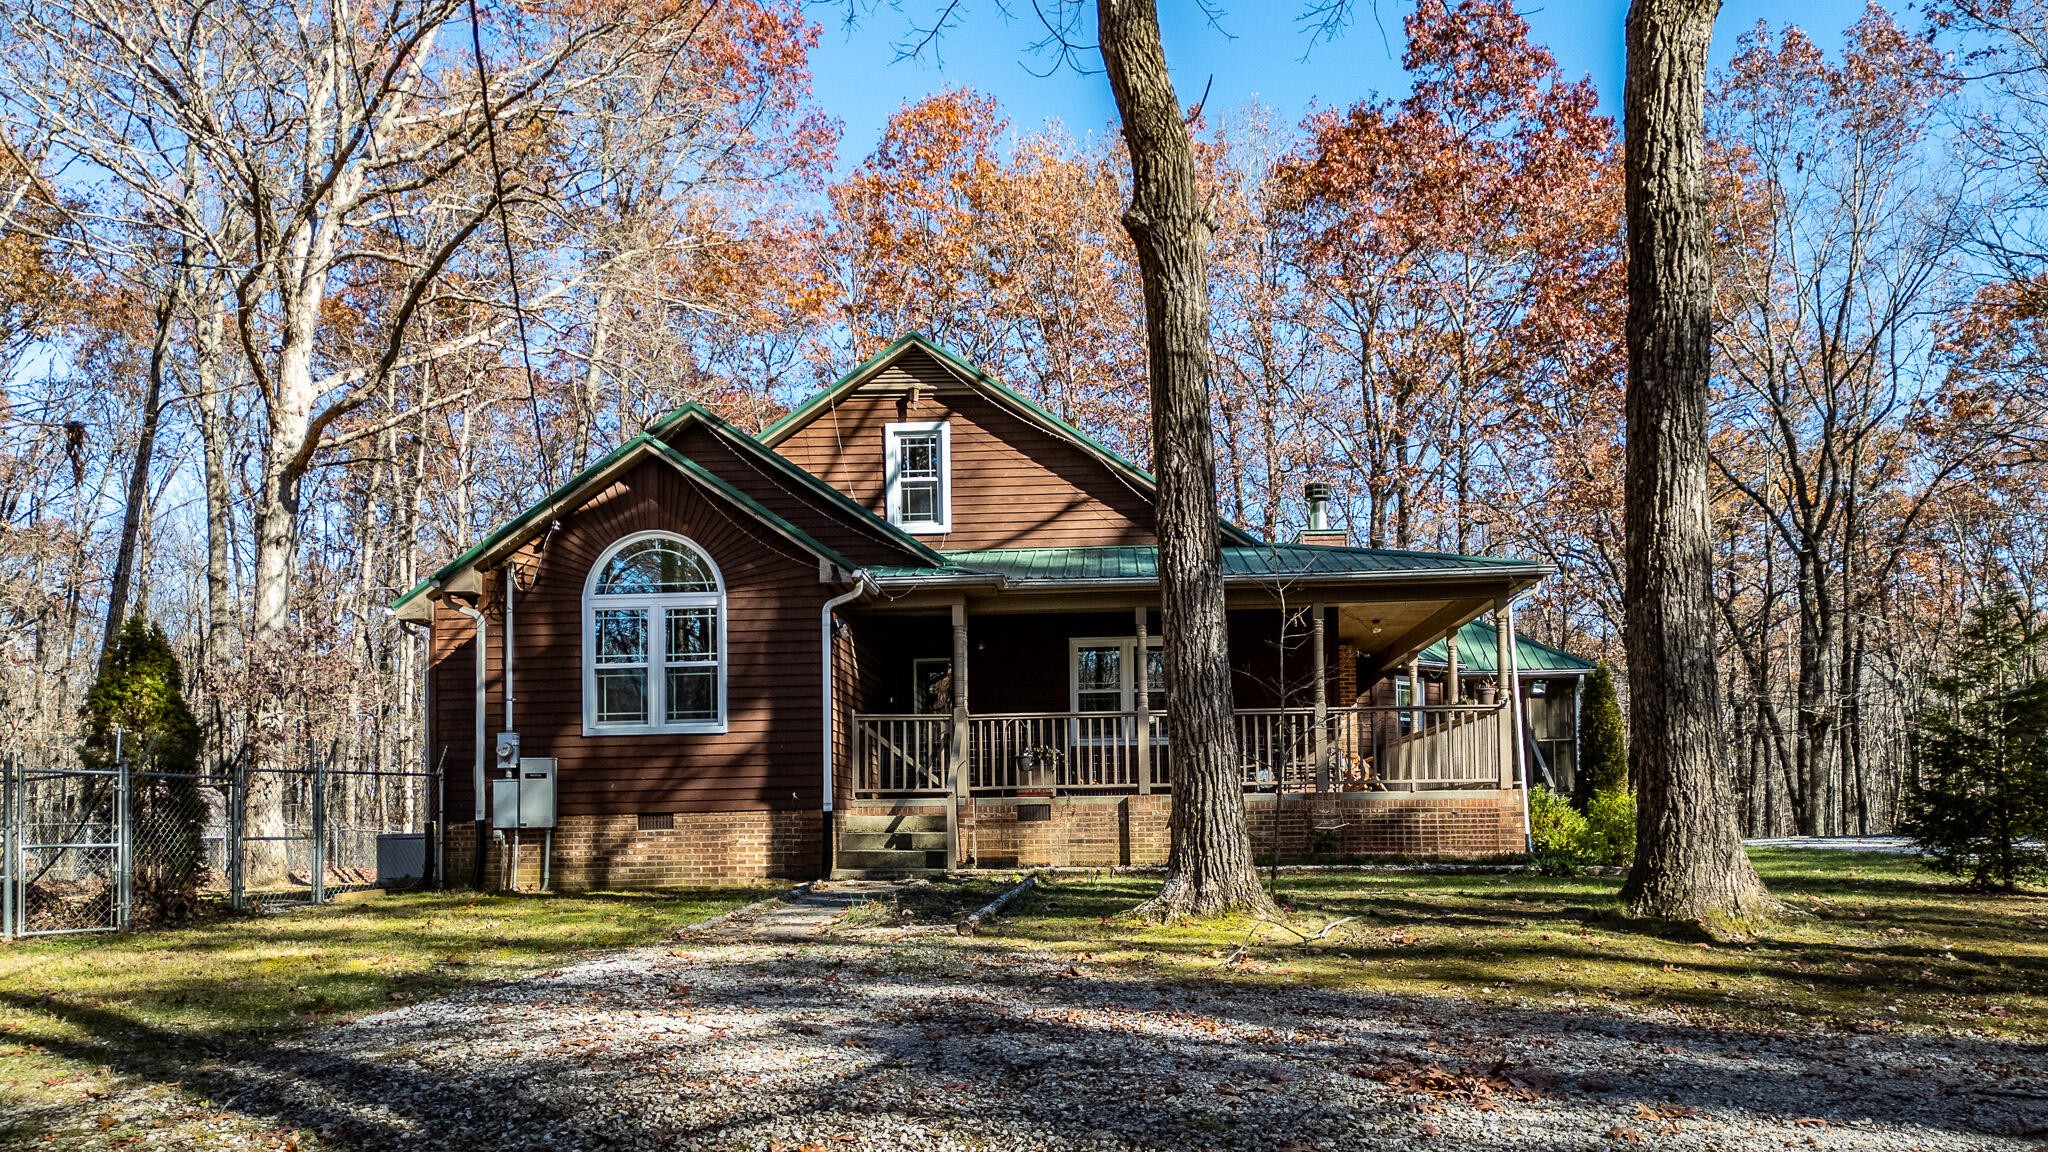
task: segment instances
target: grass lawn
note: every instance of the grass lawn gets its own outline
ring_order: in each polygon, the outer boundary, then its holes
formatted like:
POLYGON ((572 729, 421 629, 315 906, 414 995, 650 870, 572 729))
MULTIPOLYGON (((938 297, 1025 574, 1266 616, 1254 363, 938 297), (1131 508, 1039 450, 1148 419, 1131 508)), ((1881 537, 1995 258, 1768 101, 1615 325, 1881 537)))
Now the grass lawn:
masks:
POLYGON ((315 1147, 310 1137, 267 1130, 250 1118, 216 1114, 171 1085, 191 1065, 262 1045, 313 1023, 337 1020, 554 965, 579 952, 652 943, 680 926, 770 894, 766 889, 638 895, 518 896, 351 894, 331 906, 258 917, 221 918, 183 929, 122 935, 72 936, 0 944, 0 1148, 54 1139, 62 1147, 126 1147, 138 1135, 179 1147, 315 1147), (136 1107, 141 1092, 151 1106, 136 1107))
POLYGON ((1096 966, 1120 969, 1127 978, 1301 982, 1373 992, 1451 996, 1507 1005, 1554 1005, 1565 999, 1622 1009, 1665 1009, 1701 1024, 1964 1031, 2026 1041, 2048 1040, 2048 893, 2002 896, 1969 894, 1903 856, 1757 848, 1751 855, 1772 891, 1799 912, 1740 945, 1645 931, 1619 916, 1619 877, 1549 877, 1530 874, 1282 873, 1279 888, 1298 908, 1293 925, 1311 932, 1337 918, 1357 917, 1323 941, 1305 945, 1285 930, 1248 919, 1197 928, 1161 928, 1132 922, 1121 915, 1157 888, 1150 876, 1061 877, 1020 899, 983 938, 1071 950, 1096 966))

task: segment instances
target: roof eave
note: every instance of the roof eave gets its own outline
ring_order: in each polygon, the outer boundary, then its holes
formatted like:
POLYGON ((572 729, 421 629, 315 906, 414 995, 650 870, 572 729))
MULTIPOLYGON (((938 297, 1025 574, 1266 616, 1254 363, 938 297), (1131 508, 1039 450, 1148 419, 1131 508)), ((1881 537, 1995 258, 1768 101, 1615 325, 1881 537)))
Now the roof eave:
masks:
MULTIPOLYGON (((1496 581, 1505 576, 1511 580, 1539 580, 1543 574, 1520 569, 1509 571, 1486 569, 1453 571, 1414 569, 1366 573, 1328 574, 1231 574, 1224 577, 1225 586, 1254 587, 1279 584, 1320 586, 1409 582, 1419 576, 1463 583, 1496 581)), ((879 578, 877 582, 886 587, 964 586, 983 583, 1018 592, 1145 590, 1158 587, 1158 577, 1038 578, 991 573, 987 574, 879 578)))

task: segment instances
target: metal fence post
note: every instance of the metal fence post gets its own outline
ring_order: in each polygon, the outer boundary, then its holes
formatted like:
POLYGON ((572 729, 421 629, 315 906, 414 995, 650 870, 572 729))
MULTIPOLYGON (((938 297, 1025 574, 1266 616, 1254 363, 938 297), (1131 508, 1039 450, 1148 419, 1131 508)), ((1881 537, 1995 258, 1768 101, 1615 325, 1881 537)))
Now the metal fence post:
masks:
POLYGON ((227 865, 231 909, 238 912, 246 910, 244 867, 244 816, 246 800, 246 761, 239 756, 231 763, 228 787, 227 820, 225 829, 227 865))
POLYGON ((15 902, 15 890, 19 874, 18 855, 18 823, 16 815, 15 782, 15 759, 11 756, 0 756, 0 939, 12 939, 17 933, 15 902))
POLYGON ((312 904, 324 904, 325 894, 324 883, 326 867, 326 767, 324 758, 315 755, 312 765, 312 839, 310 887, 312 904))
POLYGON ((131 762, 124 754, 116 759, 116 773, 114 825, 115 850, 114 855, 115 887, 114 928, 124 931, 130 927, 132 915, 133 827, 132 810, 133 782, 131 762))

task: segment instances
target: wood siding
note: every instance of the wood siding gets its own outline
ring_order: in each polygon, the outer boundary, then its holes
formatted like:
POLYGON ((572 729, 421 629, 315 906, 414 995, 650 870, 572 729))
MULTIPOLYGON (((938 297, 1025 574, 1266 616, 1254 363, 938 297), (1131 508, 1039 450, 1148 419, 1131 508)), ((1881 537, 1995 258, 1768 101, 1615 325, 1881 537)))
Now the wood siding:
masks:
POLYGON ((670 445, 824 545, 836 551, 856 565, 897 565, 917 562, 917 554, 888 539, 885 526, 860 524, 856 514, 795 480, 781 475, 702 425, 687 425, 666 439, 670 445))
MULTIPOLYGON (((819 582, 816 558, 661 461, 647 461, 563 521, 560 528, 520 554, 521 578, 532 581, 516 598, 515 717, 524 755, 559 759, 558 808, 561 816, 817 809, 821 802, 819 609, 834 589, 819 582), (678 533, 702 546, 720 568, 727 590, 727 733, 584 736, 581 598, 589 570, 606 548, 625 535, 655 529, 678 533)), ((442 604, 433 620, 431 755, 446 764, 447 812, 457 822, 471 818, 473 649, 471 621, 442 604)), ((491 573, 485 610, 489 619, 487 735, 503 730, 501 574, 491 573)))
POLYGON ((1088 451, 1028 421, 967 386, 925 354, 912 351, 779 443, 777 451, 880 515, 885 514, 885 426, 892 422, 945 420, 951 423, 951 534, 921 537, 938 550, 1079 546, 1154 543, 1152 499, 1088 451), (910 408, 906 391, 915 384, 922 389, 919 405, 910 408))

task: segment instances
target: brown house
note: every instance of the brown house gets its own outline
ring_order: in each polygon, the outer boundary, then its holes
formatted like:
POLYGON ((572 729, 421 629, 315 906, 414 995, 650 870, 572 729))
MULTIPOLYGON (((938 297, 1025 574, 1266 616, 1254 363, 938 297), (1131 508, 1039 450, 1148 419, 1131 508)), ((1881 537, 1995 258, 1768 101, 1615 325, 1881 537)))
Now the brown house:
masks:
MULTIPOLYGON (((1162 863, 1174 745, 1164 721, 1150 475, 955 356, 914 335, 893 345, 755 437, 692 405, 649 427, 399 599, 394 610, 431 630, 429 761, 444 764, 445 875, 524 885, 637 886, 866 870, 1162 863)), ((1449 636, 1494 636, 1491 666, 1518 677, 1509 602, 1551 571, 1519 560, 1344 547, 1313 496, 1311 533, 1281 545, 1219 523, 1236 691, 1238 749, 1260 849, 1295 858, 1503 855, 1525 848, 1523 693, 1499 695, 1454 673, 1460 700, 1399 695, 1397 685, 1420 683, 1424 651, 1449 636)))

